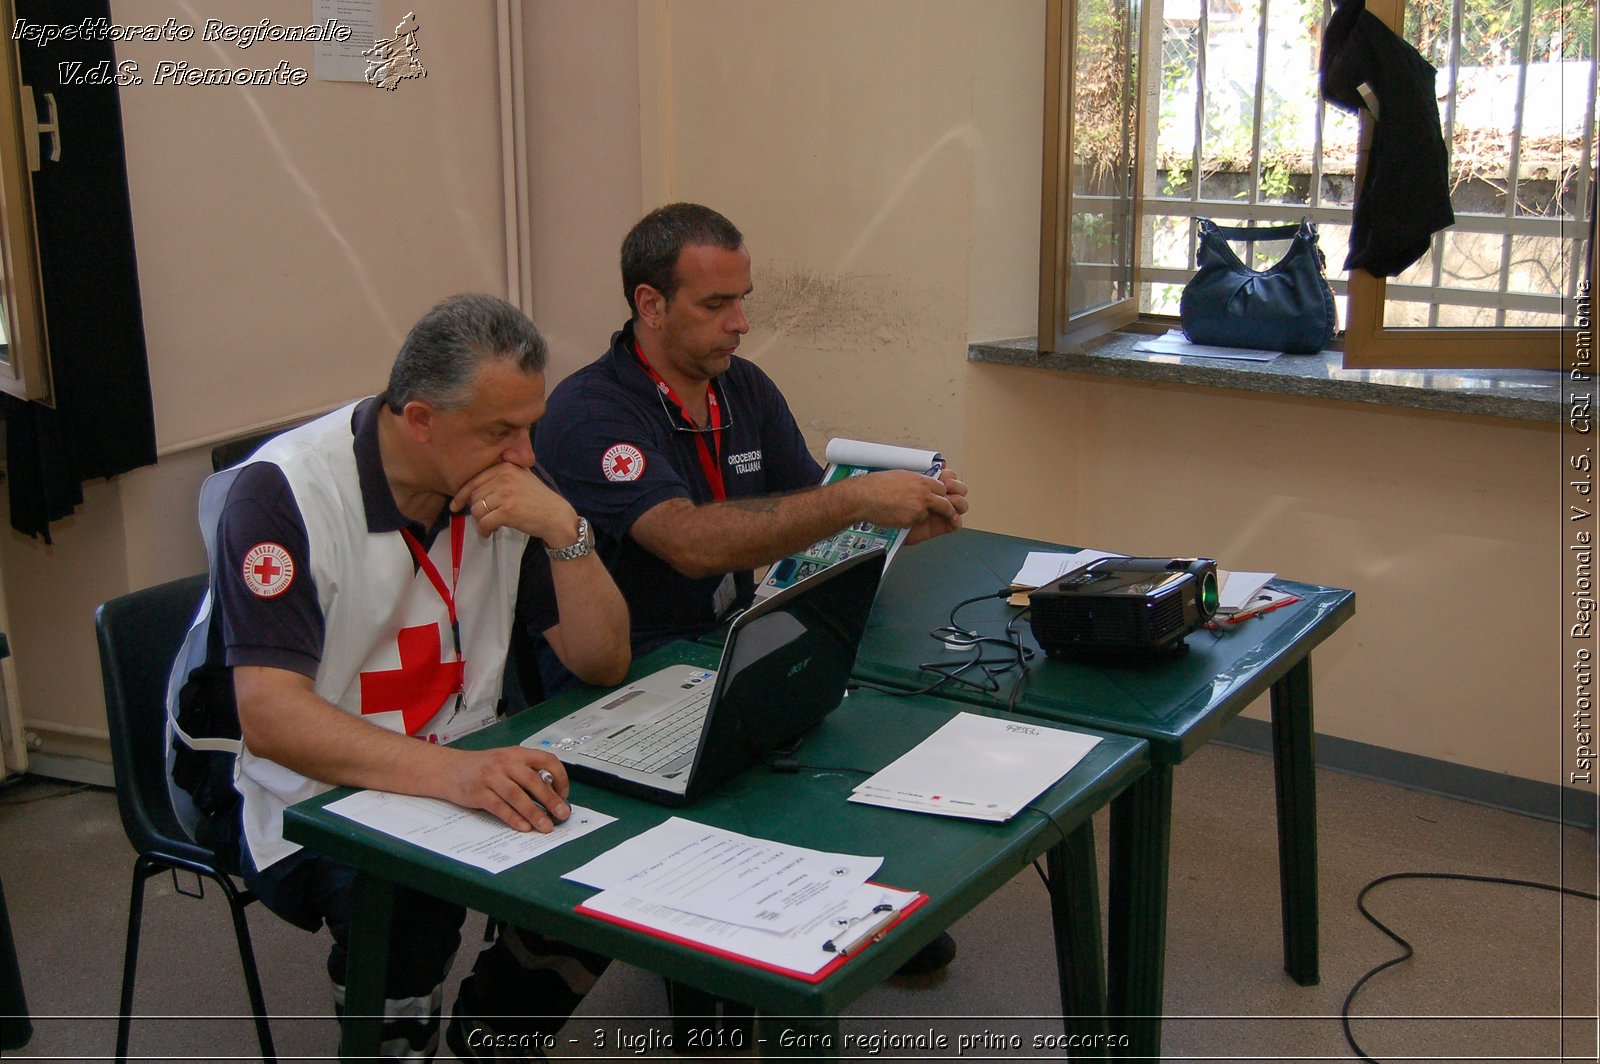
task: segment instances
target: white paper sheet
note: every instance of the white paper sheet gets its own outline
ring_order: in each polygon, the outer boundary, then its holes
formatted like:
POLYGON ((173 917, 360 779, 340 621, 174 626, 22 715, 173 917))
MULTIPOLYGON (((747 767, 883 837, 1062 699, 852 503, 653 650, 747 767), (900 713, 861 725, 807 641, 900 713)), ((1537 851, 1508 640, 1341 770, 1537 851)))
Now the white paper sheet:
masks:
POLYGON ((1007 820, 1074 767, 1100 740, 1094 736, 1037 723, 960 712, 921 743, 855 788, 850 801, 964 818, 999 821, 1007 820))
POLYGON ((616 890, 604 891, 585 902, 582 908, 615 917, 755 961, 811 975, 837 958, 839 952, 826 949, 825 944, 848 935, 854 937, 854 928, 887 922, 873 911, 880 905, 889 905, 888 918, 911 903, 918 894, 868 883, 860 886, 786 933, 751 928, 651 903, 616 890))
POLYGON ((787 933, 849 894, 877 870, 883 858, 822 852, 755 838, 674 817, 566 874, 565 878, 604 890, 618 890, 648 902, 754 928, 787 933))
POLYGON ((1275 577, 1277 573, 1265 572, 1219 571, 1220 580, 1218 608, 1220 612, 1232 612, 1241 608, 1261 591, 1269 581, 1275 577))
POLYGON ((340 26, 349 28, 352 32, 345 41, 331 40, 314 44, 314 76, 315 80, 357 82, 366 81, 367 57, 362 52, 372 48, 380 37, 388 37, 389 33, 379 33, 382 14, 378 0, 312 0, 312 18, 318 23, 337 18, 340 26))
POLYGON ((547 834, 517 831, 485 811, 466 809, 438 799, 363 789, 324 807, 329 811, 447 857, 496 873, 538 856, 614 821, 614 817, 574 805, 569 818, 547 834))
POLYGON ((929 471, 942 464, 940 452, 843 438, 833 438, 825 447, 825 458, 830 464, 854 466, 870 469, 903 469, 921 472, 929 471))
POLYGON ((1180 330, 1174 329, 1158 337, 1153 337, 1136 343, 1132 350, 1140 352, 1265 362, 1275 360, 1282 352, 1257 349, 1239 348, 1203 345, 1191 343, 1180 330))
POLYGON ((1029 551, 1023 565, 1011 582, 1014 587, 1038 588, 1054 582, 1066 575, 1103 558, 1125 556, 1117 553, 1086 549, 1075 553, 1029 551))

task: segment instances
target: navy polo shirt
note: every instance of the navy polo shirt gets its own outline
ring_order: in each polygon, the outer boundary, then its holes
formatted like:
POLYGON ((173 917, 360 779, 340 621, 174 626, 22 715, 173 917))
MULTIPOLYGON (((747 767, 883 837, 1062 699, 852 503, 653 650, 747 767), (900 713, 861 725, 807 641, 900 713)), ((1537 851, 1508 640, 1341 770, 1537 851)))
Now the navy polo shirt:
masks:
MULTIPOLYGON (((562 494, 592 523, 599 551, 630 609, 635 654, 676 639, 696 637, 719 624, 712 601, 723 576, 688 579, 628 535, 634 521, 659 503, 683 497, 699 505, 715 501, 702 465, 694 427, 648 377, 635 351, 631 322, 613 336, 610 350, 595 362, 575 372, 554 389, 534 438, 540 465, 550 473, 562 494)), ((754 364, 735 355, 728 370, 713 382, 724 419, 719 457, 727 499, 755 497, 817 486, 823 471, 807 451, 801 431, 776 385, 754 364)), ((748 606, 754 595, 753 573, 736 572, 736 606, 748 606)))
MULTIPOLYGON (((212 578, 220 629, 224 665, 274 666, 314 678, 321 660, 325 626, 317 590, 309 576, 309 542, 303 519, 282 470, 272 463, 258 462, 241 469, 231 488, 218 525, 219 576, 212 578), (273 542, 286 549, 305 578, 294 581, 282 595, 265 599, 250 592, 241 576, 245 554, 261 542, 273 542)), ((353 446, 368 532, 393 535, 408 527, 426 549, 440 531, 448 527, 450 514, 444 512, 431 530, 406 519, 399 510, 382 467, 377 430, 381 396, 362 401, 352 413, 353 446)), ((547 555, 538 540, 530 539, 522 559, 517 602, 517 623, 540 633, 559 621, 547 555)), ((396 573, 396 579, 410 579, 414 573, 396 573)), ((471 602, 460 602, 460 610, 471 610, 471 602)))

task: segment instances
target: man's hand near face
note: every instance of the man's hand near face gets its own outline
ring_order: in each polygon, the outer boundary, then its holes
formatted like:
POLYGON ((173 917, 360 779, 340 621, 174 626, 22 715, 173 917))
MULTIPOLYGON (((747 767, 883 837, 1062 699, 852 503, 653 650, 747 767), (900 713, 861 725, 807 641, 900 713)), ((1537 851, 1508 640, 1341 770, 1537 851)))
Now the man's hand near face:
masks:
MULTIPOLYGON (((597 552, 549 564, 561 621, 541 632, 565 667, 584 682, 602 687, 622 682, 631 659, 627 605, 597 552)), ((572 505, 529 469, 505 460, 481 472, 460 489, 450 503, 453 511, 469 510, 480 535, 487 537, 502 527, 511 527, 541 541, 547 549, 562 549, 579 540, 579 518, 572 505)))
POLYGON ((488 536, 501 527, 510 527, 541 540, 549 547, 560 548, 574 541, 578 515, 571 505, 530 470, 510 462, 500 462, 478 474, 459 490, 450 504, 453 512, 469 512, 481 536, 488 536))

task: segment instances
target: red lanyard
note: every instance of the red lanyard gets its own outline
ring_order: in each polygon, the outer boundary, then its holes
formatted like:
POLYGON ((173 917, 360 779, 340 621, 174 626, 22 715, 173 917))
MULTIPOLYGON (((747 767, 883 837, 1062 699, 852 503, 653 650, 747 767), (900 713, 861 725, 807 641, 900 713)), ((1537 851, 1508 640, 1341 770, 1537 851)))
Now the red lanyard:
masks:
POLYGON ((465 538, 466 514, 453 514, 451 518, 452 581, 447 589, 438 569, 409 528, 402 528, 401 533, 419 568, 425 573, 447 607, 456 659, 461 665, 455 710, 452 714, 452 720, 463 704, 465 679, 464 660, 454 591, 458 583, 465 538))
MULTIPOLYGON (((719 402, 714 389, 708 381, 706 393, 712 443, 708 446, 706 439, 707 432, 696 430, 694 434, 698 448, 701 465, 714 500, 723 501, 726 497, 723 474, 720 462, 722 419, 719 402)), ((643 355, 636 341, 634 345, 634 351, 646 373, 660 391, 676 405, 681 415, 690 425, 694 424, 681 400, 643 355)))

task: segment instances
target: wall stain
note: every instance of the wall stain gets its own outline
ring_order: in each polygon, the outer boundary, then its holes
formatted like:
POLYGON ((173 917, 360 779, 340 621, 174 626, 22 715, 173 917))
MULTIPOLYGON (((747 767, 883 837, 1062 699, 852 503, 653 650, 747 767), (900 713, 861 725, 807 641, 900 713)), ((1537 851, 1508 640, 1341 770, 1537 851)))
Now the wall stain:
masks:
POLYGON ((747 307, 753 333, 763 337, 787 337, 804 340, 821 349, 883 347, 905 343, 911 334, 927 327, 930 299, 912 296, 881 277, 863 274, 839 274, 805 269, 791 270, 769 269, 757 271, 754 290, 747 307))

